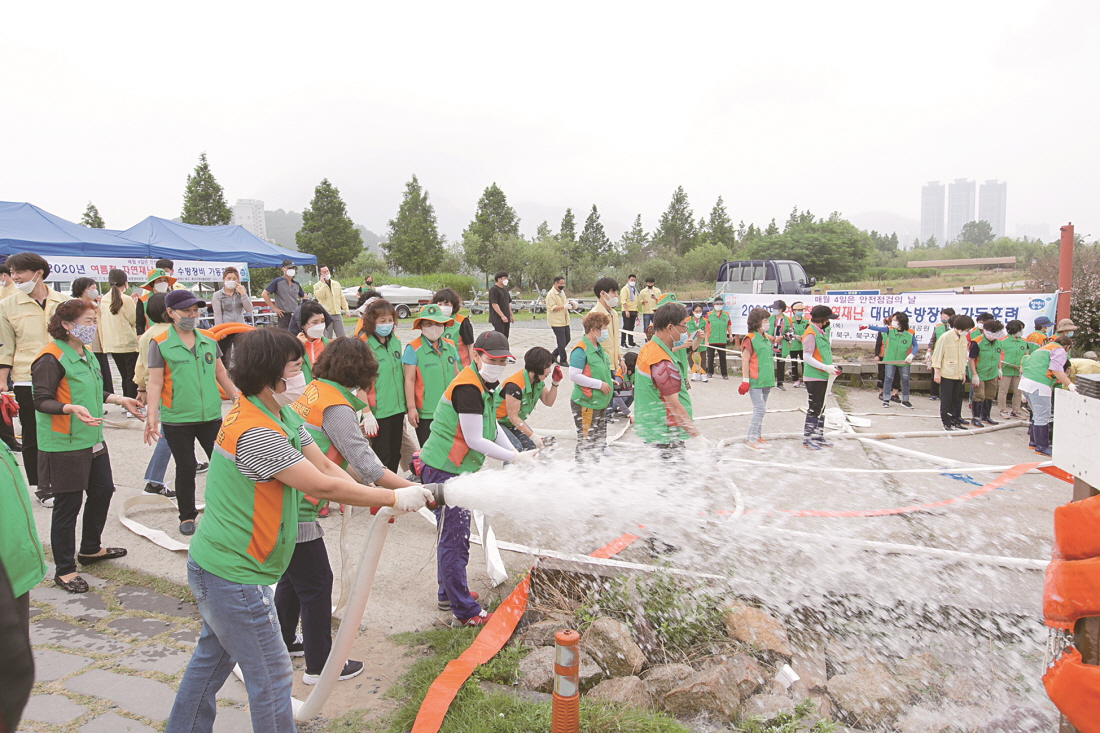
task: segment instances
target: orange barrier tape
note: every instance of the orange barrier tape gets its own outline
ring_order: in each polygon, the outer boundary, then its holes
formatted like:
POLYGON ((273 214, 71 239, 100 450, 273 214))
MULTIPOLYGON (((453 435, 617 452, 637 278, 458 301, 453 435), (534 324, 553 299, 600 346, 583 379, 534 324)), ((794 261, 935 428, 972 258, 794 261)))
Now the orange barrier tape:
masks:
POLYGON ((589 554, 593 558, 608 559, 622 551, 639 538, 633 534, 626 533, 615 540, 589 554))
POLYGON ((1043 684, 1050 699, 1073 726, 1081 733, 1100 733, 1100 715, 1096 715, 1100 707, 1100 667, 1083 664, 1080 652, 1070 646, 1065 652, 1043 676, 1043 684))
MULTIPOLYGON (((851 511, 803 510, 774 510, 770 512, 760 512, 768 514, 782 514, 799 517, 870 517, 896 515, 915 512, 948 505, 977 497, 1002 486, 1029 471, 1037 467, 1040 463, 1025 463, 1014 466, 984 485, 965 494, 941 501, 912 506, 875 510, 851 511)), ((732 514, 733 512, 725 510, 719 514, 732 514)))
POLYGON ((1100 526, 1100 494, 1080 501, 1073 502, 1057 507, 1054 511, 1054 540, 1055 556, 1069 560, 1079 560, 1100 556, 1100 534, 1097 530, 1100 526))
POLYGON ((1037 469, 1053 477, 1071 484, 1074 482, 1074 477, 1070 474, 1063 470, 1054 466, 1042 466, 1037 469))
POLYGON ((1054 558, 1048 566, 1044 578, 1043 604, 1044 622, 1050 627, 1071 630, 1078 619, 1085 617, 1100 616, 1100 557, 1083 560, 1070 561, 1054 558))

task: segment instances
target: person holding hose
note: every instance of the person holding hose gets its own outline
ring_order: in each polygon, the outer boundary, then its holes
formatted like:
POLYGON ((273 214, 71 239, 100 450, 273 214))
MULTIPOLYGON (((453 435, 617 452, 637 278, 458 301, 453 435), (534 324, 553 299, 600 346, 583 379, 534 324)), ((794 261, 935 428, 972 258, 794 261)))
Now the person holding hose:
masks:
POLYGON ((55 505, 51 520, 51 544, 55 568, 55 584, 71 593, 86 593, 90 587, 77 571, 77 560, 83 565, 126 556, 125 548, 103 548, 101 540, 114 488, 111 465, 103 434, 103 403, 116 404, 136 413, 140 405, 132 398, 117 396, 105 389, 99 364, 89 347, 98 331, 95 305, 84 300, 70 300, 58 306, 50 320, 48 331, 53 340, 43 349, 31 368, 39 445, 38 464, 40 487, 54 495, 55 505), (76 544, 76 522, 83 503, 84 516, 79 553, 76 544))
POLYGON ((706 342, 708 347, 706 352, 707 360, 706 374, 708 379, 714 376, 714 362, 716 354, 719 361, 722 380, 728 380, 726 350, 728 344, 732 336, 732 329, 729 314, 724 312, 724 299, 719 296, 714 299, 712 310, 705 317, 706 342))
POLYGON ((803 446, 808 449, 819 450, 823 447, 832 447, 832 443, 824 439, 824 428, 825 418, 823 414, 824 404, 830 378, 840 375, 840 367, 832 365, 831 349, 830 321, 839 317, 829 306, 817 305, 812 308, 810 315, 810 323, 802 337, 804 360, 804 378, 808 399, 808 406, 804 429, 803 446))
POLYGON ((1072 337, 1062 334, 1050 342, 1035 350, 1024 362, 1019 387, 1026 397, 1032 411, 1032 423, 1029 433, 1035 453, 1045 456, 1051 456, 1050 426, 1053 400, 1052 388, 1057 383, 1066 389, 1076 392, 1078 387, 1070 381, 1066 371, 1068 357, 1067 351, 1073 344, 1072 337))
POLYGON ((503 381, 496 398, 496 419, 507 433, 514 447, 521 451, 535 450, 544 446, 543 439, 535 434, 525 421, 540 400, 547 408, 554 405, 563 376, 560 366, 555 365, 553 355, 544 347, 534 347, 526 352, 524 359, 524 369, 516 372, 503 381))
POLYGON ((913 409, 910 399, 910 367, 918 352, 917 338, 914 331, 909 328, 909 317, 905 312, 899 311, 891 315, 889 327, 884 326, 860 324, 859 331, 869 329, 883 335, 885 342, 883 358, 885 372, 882 393, 882 406, 889 409, 895 374, 898 375, 901 383, 901 404, 908 409, 913 409))
POLYGON ((453 323, 445 327, 444 337, 452 341, 456 347, 463 367, 469 366, 471 362, 471 348, 474 341, 474 335, 472 323, 468 317, 460 313, 463 302, 455 290, 451 288, 442 288, 433 295, 432 303, 437 304, 444 315, 453 319, 453 323))
POLYGON ((747 327, 748 333, 742 341, 742 351, 743 379, 738 391, 742 395, 748 393, 752 401, 753 410, 745 445, 754 450, 762 450, 768 444, 762 438, 762 424, 766 411, 766 406, 771 389, 775 386, 775 355, 770 334, 769 312, 762 308, 754 308, 749 313, 747 327))
POLYGON ((933 381, 940 385, 940 415, 944 430, 949 432, 967 428, 961 417, 961 410, 964 388, 965 373, 968 357, 968 342, 967 333, 974 325, 974 321, 963 313, 951 317, 948 324, 951 328, 938 338, 930 365, 933 370, 933 381))
POLYGON ((358 506, 390 506, 405 512, 417 511, 433 499, 431 491, 418 485, 391 489, 361 485, 323 454, 304 425, 288 426, 279 411, 291 402, 288 386, 301 382, 302 343, 283 329, 267 328, 240 334, 230 376, 241 389, 220 430, 205 493, 206 511, 188 550, 188 581, 204 623, 198 643, 181 681, 165 733, 211 733, 217 713, 216 694, 237 664, 241 665, 249 697, 252 729, 274 733, 294 733, 295 727, 291 695, 293 671, 274 610, 273 585, 285 574, 295 553, 301 495, 358 506))
POLYGON ((584 334, 571 351, 570 357, 569 378, 574 384, 570 405, 577 432, 576 459, 582 462, 590 459, 598 462, 600 455, 606 451, 607 408, 611 401, 612 385, 612 367, 607 353, 602 346, 611 339, 608 327, 611 320, 607 314, 594 310, 586 315, 582 323, 584 334))
POLYGON ((444 335, 447 326, 453 325, 455 319, 444 315, 437 304, 429 304, 424 307, 413 322, 413 328, 421 331, 420 336, 414 339, 406 346, 401 360, 404 377, 404 390, 408 422, 415 430, 418 442, 422 447, 429 437, 435 409, 445 389, 462 369, 455 344, 444 335))
POLYGON ((1007 335, 1000 321, 990 317, 981 323, 980 331, 976 334, 972 334, 968 353, 973 396, 971 405, 973 426, 981 428, 985 422, 991 425, 1000 424, 992 420, 991 414, 992 406, 997 397, 1000 359, 997 343, 1007 335))
POLYGON ((174 322, 168 329, 150 340, 148 355, 148 396, 144 442, 151 444, 159 440, 160 422, 176 465, 176 496, 179 512, 181 534, 188 536, 195 533, 197 513, 195 495, 196 460, 193 443, 197 440, 209 458, 213 458, 214 444, 222 424, 220 386, 229 399, 236 399, 237 391, 224 368, 218 343, 196 330, 199 313, 207 304, 186 290, 173 290, 165 296, 166 315, 174 322))
POLYGON ((364 339, 374 354, 380 372, 368 397, 369 409, 363 410, 363 428, 380 460, 391 471, 397 471, 401 460, 401 446, 407 408, 404 386, 404 374, 402 362, 402 344, 394 332, 396 324, 396 310, 390 302, 381 298, 370 300, 364 309, 361 324, 356 334, 357 338, 364 339))
MULTIPOLYGON (((377 364, 369 347, 359 339, 337 338, 313 363, 313 380, 306 385, 301 396, 280 411, 279 417, 289 427, 302 423, 318 448, 324 455, 363 484, 371 484, 390 489, 416 486, 382 466, 359 427, 359 413, 365 405, 365 398, 377 374, 377 364)), ((297 538, 292 558, 276 588, 274 598, 283 640, 292 656, 304 655, 306 664, 302 681, 308 685, 316 685, 331 650, 332 640, 332 595, 333 575, 317 513, 327 502, 302 493, 298 506, 297 538), (295 634, 300 618, 302 627, 301 638, 295 634)), ((363 662, 346 659, 338 680, 347 680, 363 672, 363 662)), ((287 400, 295 394, 288 389, 283 394, 287 400)))
MULTIPOLYGON (((520 452, 513 448, 504 428, 496 422, 494 393, 512 356, 506 337, 498 331, 487 331, 479 335, 473 344, 473 364, 462 370, 446 389, 436 409, 428 440, 421 450, 420 459, 424 465, 421 476, 425 484, 443 483, 454 476, 478 471, 487 456, 516 466, 532 462, 539 451, 520 452)), ((466 566, 469 560, 470 512, 462 507, 449 506, 436 509, 438 530, 437 553, 438 604, 441 610, 450 610, 459 626, 480 626, 488 621, 492 614, 483 610, 467 586, 466 566)))

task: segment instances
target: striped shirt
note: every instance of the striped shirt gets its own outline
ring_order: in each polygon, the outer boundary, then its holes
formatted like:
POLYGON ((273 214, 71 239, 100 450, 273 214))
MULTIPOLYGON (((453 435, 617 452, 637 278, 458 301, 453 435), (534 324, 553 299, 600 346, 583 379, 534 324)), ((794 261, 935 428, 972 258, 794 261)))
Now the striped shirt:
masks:
MULTIPOLYGON (((268 428, 257 427, 245 431, 238 441, 236 453, 236 466, 241 475, 253 482, 265 482, 273 479, 276 474, 307 459, 288 442, 287 438, 268 428)), ((302 424, 298 428, 302 449, 315 442, 302 424)))

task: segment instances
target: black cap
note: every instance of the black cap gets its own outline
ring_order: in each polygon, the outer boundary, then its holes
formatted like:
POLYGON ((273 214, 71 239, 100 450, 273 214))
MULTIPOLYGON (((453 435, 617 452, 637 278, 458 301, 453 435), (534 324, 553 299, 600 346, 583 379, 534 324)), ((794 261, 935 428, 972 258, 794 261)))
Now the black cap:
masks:
POLYGON ((480 334, 475 340, 473 346, 474 350, 492 358, 510 357, 512 356, 507 338, 502 333, 495 331, 487 331, 480 334))
POLYGON ((287 268, 294 267, 294 263, 289 259, 284 259, 280 266, 282 268, 287 268))
POLYGON ((821 305, 816 305, 811 309, 810 320, 817 321, 828 319, 838 319, 839 315, 834 312, 829 306, 821 305))
POLYGON ((197 305, 201 308, 206 308, 206 302, 194 296, 190 291, 184 290, 173 290, 166 294, 164 300, 165 307, 175 310, 182 310, 197 305))
POLYGON ((785 303, 781 300, 777 300, 771 305, 771 309, 777 309, 785 311, 787 307, 785 303))

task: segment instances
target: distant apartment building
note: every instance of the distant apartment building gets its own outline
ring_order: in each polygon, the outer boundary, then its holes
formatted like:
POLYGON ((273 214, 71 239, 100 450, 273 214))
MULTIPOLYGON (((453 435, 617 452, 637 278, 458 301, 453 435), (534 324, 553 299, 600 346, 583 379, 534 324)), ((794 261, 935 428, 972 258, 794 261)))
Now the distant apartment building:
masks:
POLYGON ((263 200, 239 199, 232 209, 232 224, 241 226, 261 239, 267 240, 264 210, 264 204, 263 200))
POLYGON ((957 239, 964 225, 975 220, 976 198, 976 182, 968 179, 957 179, 948 185, 947 214, 945 237, 946 243, 957 239))
POLYGON ((941 247, 944 243, 945 225, 945 204, 946 200, 945 185, 938 182, 928 182, 922 189, 921 207, 920 239, 926 243, 932 236, 941 247))
POLYGON ((1006 232, 1006 209, 1007 183, 994 180, 987 180, 980 188, 978 221, 986 221, 990 223, 995 237, 1003 237, 1006 232))

